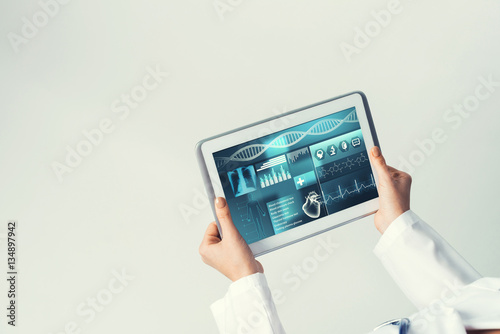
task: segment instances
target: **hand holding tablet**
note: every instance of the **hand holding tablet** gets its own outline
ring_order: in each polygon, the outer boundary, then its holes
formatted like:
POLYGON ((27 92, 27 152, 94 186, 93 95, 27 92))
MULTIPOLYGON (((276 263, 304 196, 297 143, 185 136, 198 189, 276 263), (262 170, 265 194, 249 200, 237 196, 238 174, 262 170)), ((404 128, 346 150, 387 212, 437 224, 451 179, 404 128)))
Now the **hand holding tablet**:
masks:
POLYGON ((378 209, 377 174, 373 171, 367 150, 378 144, 366 97, 361 93, 353 93, 344 96, 319 103, 202 141, 197 146, 198 158, 209 198, 225 197, 235 226, 254 254, 259 255, 347 223, 373 213, 378 209), (273 132, 277 119, 288 124, 287 128, 273 132))
POLYGON ((410 209, 410 192, 412 180, 410 175, 387 165, 384 157, 378 147, 374 147, 371 151, 371 157, 373 166, 379 176, 378 191, 379 189, 380 208, 375 215, 374 220, 375 226, 382 235, 392 222, 402 214, 410 209))
POLYGON ((221 239, 218 227, 214 222, 209 224, 199 249, 203 262, 211 266, 223 274, 231 280, 235 281, 241 278, 258 272, 263 273, 264 271, 260 262, 256 260, 252 252, 233 224, 227 203, 223 198, 217 198, 215 202, 216 213, 221 228, 224 232, 225 238, 221 239))

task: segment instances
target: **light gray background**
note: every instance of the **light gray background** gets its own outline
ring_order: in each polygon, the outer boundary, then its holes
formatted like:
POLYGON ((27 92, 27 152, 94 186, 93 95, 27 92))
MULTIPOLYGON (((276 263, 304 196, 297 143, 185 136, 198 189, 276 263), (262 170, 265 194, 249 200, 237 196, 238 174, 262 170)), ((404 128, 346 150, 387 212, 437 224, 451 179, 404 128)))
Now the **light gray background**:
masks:
MULTIPOLYGON (((363 29, 373 18, 370 12, 387 8, 388 1, 240 1, 221 21, 210 0, 158 1, 73 1, 61 6, 58 14, 16 53, 8 41, 8 32, 20 34, 24 17, 30 18, 41 9, 36 1, 3 1, 0 5, 1 116, 0 121, 0 233, 5 233, 8 218, 19 220, 19 306, 17 333, 61 333, 67 323, 75 322, 84 333, 216 333, 216 328, 208 306, 225 293, 230 281, 201 262, 197 248, 207 224, 213 219, 208 207, 197 193, 204 191, 192 148, 200 139, 289 110, 355 90, 366 92, 387 162, 396 165, 419 149, 414 141, 429 138, 433 130, 441 127, 447 136, 413 173, 412 208, 435 228, 485 276, 500 276, 500 254, 498 204, 499 87, 456 129, 442 119, 447 109, 473 95, 480 76, 500 81, 500 4, 496 1, 400 1, 402 11, 348 63, 339 46, 343 42, 352 44, 356 27, 363 29), (64 162, 67 144, 73 148, 84 138, 81 131, 96 128, 102 118, 111 118, 116 128, 60 183, 51 168, 53 161, 64 162), (111 110, 111 103, 140 83, 148 68, 158 65, 171 75, 122 121, 111 110), (78 305, 106 289, 115 271, 123 268, 135 278, 88 324, 76 311, 78 305), (185 220, 179 210, 188 207, 197 212, 185 220)), ((283 291, 285 301, 277 306, 283 323, 289 333, 363 333, 387 319, 411 314, 414 310, 371 252, 379 237, 373 226, 373 216, 357 222, 262 257, 270 287, 283 291), (341 246, 294 290, 282 277, 293 266, 308 261, 319 241, 331 238, 341 246)), ((5 259, 5 239, 1 242, 2 264, 5 259)))

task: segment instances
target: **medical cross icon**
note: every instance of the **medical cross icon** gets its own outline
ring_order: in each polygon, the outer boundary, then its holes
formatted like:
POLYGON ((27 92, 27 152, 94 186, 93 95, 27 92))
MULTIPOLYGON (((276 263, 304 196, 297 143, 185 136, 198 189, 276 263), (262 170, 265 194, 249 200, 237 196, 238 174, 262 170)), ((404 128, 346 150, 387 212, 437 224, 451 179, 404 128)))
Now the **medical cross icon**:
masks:
POLYGON ((294 180, 295 186, 297 190, 310 186, 315 183, 316 179, 315 172, 311 170, 311 171, 308 172, 294 177, 294 180))

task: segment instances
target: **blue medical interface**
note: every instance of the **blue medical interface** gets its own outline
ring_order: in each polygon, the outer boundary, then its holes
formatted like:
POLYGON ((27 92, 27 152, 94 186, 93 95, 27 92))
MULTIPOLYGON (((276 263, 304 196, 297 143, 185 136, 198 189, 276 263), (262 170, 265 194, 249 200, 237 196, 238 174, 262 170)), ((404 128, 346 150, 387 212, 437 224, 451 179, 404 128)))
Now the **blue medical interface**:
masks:
POLYGON ((348 208, 377 197, 378 195, 368 155, 355 108, 351 108, 266 136, 217 152, 213 154, 226 199, 229 206, 234 223, 245 240, 249 244, 348 208))

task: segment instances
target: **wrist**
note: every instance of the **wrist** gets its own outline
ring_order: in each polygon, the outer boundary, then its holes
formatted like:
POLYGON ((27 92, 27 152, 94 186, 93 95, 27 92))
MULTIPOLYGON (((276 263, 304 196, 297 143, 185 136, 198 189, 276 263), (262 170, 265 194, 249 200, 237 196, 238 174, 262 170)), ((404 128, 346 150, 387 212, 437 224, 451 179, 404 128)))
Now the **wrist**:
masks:
POLYGON ((396 219, 404 213, 410 209, 406 209, 400 208, 394 210, 388 214, 387 213, 381 214, 380 215, 380 211, 376 213, 375 220, 375 226, 380 233, 383 234, 396 219))
POLYGON ((228 277, 234 282, 244 277, 246 277, 260 272, 258 265, 256 263, 254 264, 249 264, 245 266, 240 268, 229 276, 228 274, 228 277))
POLYGON ((236 273, 235 273, 229 277, 232 282, 235 282, 245 277, 246 277, 250 276, 259 272, 258 270, 243 270, 236 273))

